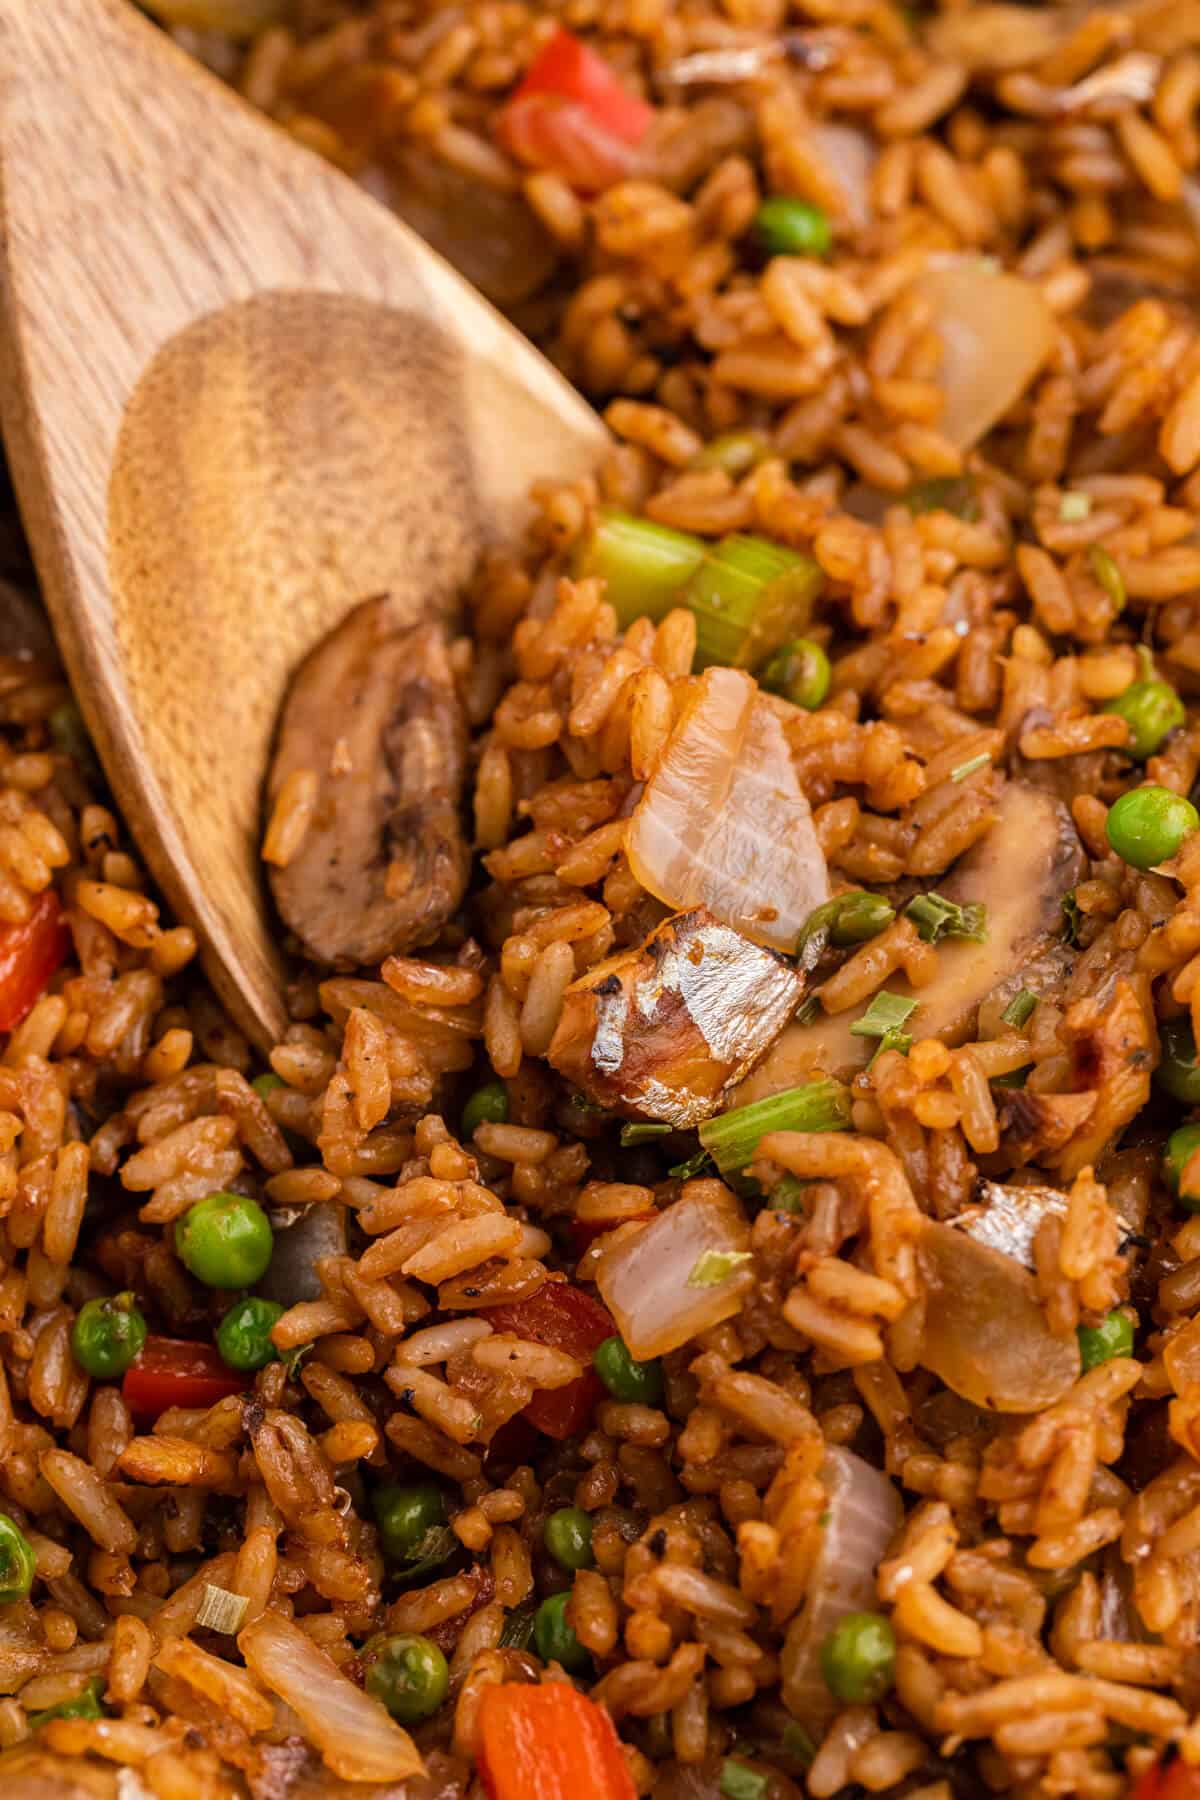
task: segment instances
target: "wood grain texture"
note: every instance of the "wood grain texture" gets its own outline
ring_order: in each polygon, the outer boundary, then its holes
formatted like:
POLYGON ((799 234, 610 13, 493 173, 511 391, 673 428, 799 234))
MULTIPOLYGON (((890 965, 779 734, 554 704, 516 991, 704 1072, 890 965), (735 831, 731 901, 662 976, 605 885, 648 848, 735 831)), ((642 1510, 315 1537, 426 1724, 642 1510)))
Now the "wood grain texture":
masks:
POLYGON ((24 519, 68 670, 116 795, 152 873, 176 913, 200 931, 207 968, 225 1005, 262 1046, 274 1041, 284 1021, 278 961, 259 868, 260 799, 273 725, 290 674, 305 653, 365 595, 389 588, 406 609, 448 612, 481 547, 517 528, 533 478, 591 468, 605 440, 598 419, 538 354, 408 230, 340 175, 258 118, 118 0, 0 0, 0 415, 24 519))

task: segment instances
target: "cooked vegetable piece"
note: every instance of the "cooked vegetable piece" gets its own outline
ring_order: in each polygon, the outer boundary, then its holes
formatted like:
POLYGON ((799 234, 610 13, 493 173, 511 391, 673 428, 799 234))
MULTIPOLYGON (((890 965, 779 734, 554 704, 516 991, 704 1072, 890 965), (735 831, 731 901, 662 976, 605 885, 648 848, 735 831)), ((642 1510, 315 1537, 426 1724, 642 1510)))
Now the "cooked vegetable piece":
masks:
POLYGON ((634 1359, 620 1336, 613 1334, 594 1351, 593 1364, 609 1393, 618 1401, 656 1406, 661 1403, 663 1392, 662 1365, 656 1360, 641 1362, 634 1359))
POLYGON ((391 1717, 404 1725, 417 1724, 433 1715, 445 1699, 449 1680, 448 1666, 442 1650, 430 1638, 417 1634, 398 1634, 369 1641, 362 1655, 365 1691, 385 1706, 391 1717))
POLYGON ((752 228, 763 250, 770 256, 784 255, 820 258, 828 254, 832 244, 832 235, 827 215, 817 206, 798 196, 783 194, 772 196, 762 202, 755 213, 752 228))
POLYGON ((1116 1309, 1111 1312, 1095 1327, 1080 1326, 1077 1331, 1083 1372, 1085 1372, 1115 1357, 1132 1357, 1135 1340, 1133 1324, 1126 1311, 1116 1309))
POLYGON ((758 668, 790 638, 808 625, 824 577, 812 557, 756 536, 734 534, 710 548, 692 578, 683 600, 696 619, 696 667, 758 668))
POLYGON ((790 1713, 818 1741, 840 1706, 823 1676, 821 1650, 832 1631, 847 1615, 867 1611, 876 1603, 876 1569, 904 1513, 900 1498, 890 1479, 852 1451, 838 1447, 826 1449, 820 1478, 828 1496, 827 1512, 819 1549, 807 1583, 803 1604, 789 1626, 782 1654, 782 1695, 790 1713))
POLYGON ((0 1513, 0 1605, 7 1605, 26 1597, 31 1590, 36 1570, 36 1557, 33 1548, 15 1522, 6 1513, 0 1513))
POLYGON ((45 1709, 29 1713, 26 1718, 30 1727, 34 1732, 50 1720, 64 1718, 98 1719, 105 1715, 100 1701, 104 1690, 103 1677, 91 1677, 74 1698, 62 1701, 45 1709))
POLYGON ((818 709, 827 696, 831 679, 831 670, 827 655, 820 645, 809 639, 796 638, 786 641, 771 657, 760 677, 761 685, 797 706, 809 711, 818 709))
POLYGON ((888 1619, 876 1612, 855 1612, 846 1616, 824 1642, 821 1652, 821 1663, 824 1679, 834 1697, 846 1705, 873 1705, 883 1699, 893 1684, 896 1649, 895 1635, 888 1619))
POLYGON ((269 1334, 285 1309, 281 1304, 254 1296, 248 1296, 226 1311, 218 1327, 216 1336, 217 1348, 223 1360, 229 1367, 243 1371, 255 1371, 278 1359, 278 1354, 269 1334))
POLYGON ((287 864, 270 868, 271 886, 282 917, 318 962, 367 964, 432 940, 462 899, 471 861, 458 814, 466 768, 466 726, 440 623, 405 624, 385 596, 361 604, 302 662, 285 699, 268 787, 268 811, 290 775, 310 770, 319 783, 312 819, 287 864))
POLYGON ((1074 1337, 1057 1337, 1050 1331, 1033 1277, 1016 1259, 975 1240, 953 1225, 926 1219, 919 1242, 919 1257, 930 1297, 920 1361, 957 1393, 976 1405, 992 1411, 1019 1413, 1039 1411, 1058 1400, 1078 1377, 1081 1367, 1079 1346, 1074 1337))
POLYGON ((243 1392, 249 1384, 245 1376, 233 1374, 211 1345, 150 1335, 135 1362, 126 1370, 122 1384, 122 1395, 134 1416, 153 1419, 170 1407, 208 1408, 226 1396, 243 1392))
POLYGON ((464 1140, 471 1139, 479 1125, 485 1122, 505 1123, 509 1115, 509 1104, 507 1091, 502 1081, 494 1080, 478 1088, 469 1098, 463 1110, 461 1122, 461 1134, 464 1140))
POLYGON ((651 893, 675 910, 702 907, 743 935, 783 951, 791 951, 812 911, 829 897, 828 874, 807 801, 800 787, 780 720, 747 673, 712 667, 699 678, 634 811, 625 847, 635 876, 651 893))
POLYGON ((298 1216, 272 1214, 273 1245, 270 1265, 257 1284, 260 1296, 286 1307, 305 1301, 319 1299, 323 1291, 315 1266, 322 1257, 345 1254, 347 1246, 347 1208, 335 1200, 316 1203, 306 1207, 298 1216))
POLYGON ((71 1332, 71 1349, 76 1362, 89 1375, 98 1380, 111 1380, 123 1374, 140 1352, 146 1340, 148 1327, 131 1291, 106 1298, 96 1298, 85 1302, 76 1316, 71 1332))
POLYGON ((686 588, 705 558, 707 547, 702 539, 631 515, 618 508, 600 508, 592 532, 582 541, 574 570, 579 578, 596 577, 605 582, 605 597, 617 612, 618 622, 625 629, 639 616, 659 620, 673 607, 682 604, 686 588))
POLYGON ((628 143, 638 143, 654 119, 654 108, 627 89, 609 63, 571 32, 561 27, 556 30, 525 71, 513 97, 519 100, 533 94, 543 94, 584 105, 598 124, 628 143))
POLYGON ((240 1194, 217 1192, 196 1203, 176 1224, 174 1235, 175 1251, 189 1271, 206 1286, 228 1289, 253 1286, 265 1272, 272 1256, 273 1234, 266 1214, 255 1200, 240 1194))
POLYGON ((1188 836, 1200 827, 1200 814, 1187 798, 1161 786, 1148 785, 1122 793, 1109 809, 1106 822, 1106 833, 1110 847, 1121 859, 1134 868, 1147 871, 1175 856, 1188 836))
POLYGON ((576 1505, 557 1509, 546 1518, 543 1530, 543 1540, 546 1548, 555 1561, 564 1569, 575 1570, 592 1566, 594 1559, 592 1549, 592 1524, 590 1516, 576 1505))
POLYGON ((961 450, 971 449, 1017 402, 1052 351, 1056 338, 1055 317, 1036 283, 990 267, 978 256, 966 255, 928 270, 914 284, 914 290, 932 310, 931 326, 941 338, 942 356, 935 378, 945 398, 939 429, 961 450))
POLYGON ((1200 1211, 1200 1186, 1194 1180, 1188 1181, 1185 1173, 1191 1158, 1200 1147, 1200 1122, 1180 1127, 1172 1133, 1167 1143, 1164 1158, 1164 1174, 1169 1186, 1187 1211, 1200 1211))
MULTIPOLYGON (((589 1366, 596 1347, 612 1334, 613 1320, 606 1308, 588 1294, 566 1282, 547 1281, 535 1294, 520 1302, 488 1308, 488 1320, 497 1332, 510 1332, 519 1337, 563 1351, 589 1366)), ((560 1440, 579 1434, 587 1424, 604 1389, 590 1366, 585 1374, 561 1388, 539 1390, 521 1415, 547 1436, 560 1440)))
MULTIPOLYGON (((938 946, 938 968, 934 978, 916 993, 898 973, 889 977, 889 988, 918 1000, 917 1033, 959 1044, 972 1033, 981 1003, 995 994, 1027 987, 1041 963, 1048 969, 1068 954, 1059 947, 1062 896, 1081 875, 1084 856, 1069 813, 1054 796, 1022 783, 1010 783, 998 797, 995 824, 940 883, 941 896, 960 905, 985 904, 989 933, 985 942, 947 940, 938 946)), ((819 1072, 843 1077, 868 1061, 876 1046, 850 1032, 855 1013, 850 1009, 804 1025, 794 1023, 785 1029, 764 1061, 732 1096, 738 1104, 797 1086, 819 1072)))
POLYGON ((59 897, 49 888, 35 899, 28 919, 21 923, 0 926, 0 1031, 10 1031, 20 1024, 43 993, 50 979, 67 959, 71 949, 71 937, 61 913, 59 897))
POLYGON ((534 1643, 538 1654, 545 1663, 557 1662, 569 1673, 583 1674, 590 1666, 590 1656, 579 1640, 565 1615, 571 1597, 569 1592, 563 1591, 547 1597, 539 1606, 534 1619, 534 1643))
POLYGON ((650 1362, 740 1311, 754 1274, 742 1258, 749 1248, 749 1231, 731 1194, 726 1200, 689 1194, 630 1235, 604 1249, 597 1266, 596 1282, 618 1325, 621 1339, 629 1355, 640 1363, 650 1362), (712 1252, 733 1254, 725 1275, 713 1283, 696 1283, 691 1278, 702 1258, 712 1252))
POLYGON ((631 173, 635 163, 634 152, 654 120, 654 108, 627 90, 606 60, 564 28, 559 28, 528 68, 523 80, 495 119, 497 140, 518 160, 537 168, 551 169, 583 193, 595 192, 631 173))
POLYGON ((947 937, 964 938, 976 942, 987 941, 987 910, 983 903, 962 906, 933 891, 915 896, 905 908, 905 916, 912 921, 923 941, 937 944, 947 937))
POLYGON ((507 1683, 484 1688, 479 1710, 479 1772, 490 1800, 591 1800, 636 1800, 634 1784, 609 1713, 568 1684, 557 1682, 538 1685, 507 1683))
POLYGON ((1143 761, 1157 752, 1170 733, 1185 722, 1186 710, 1176 690, 1167 683, 1158 679, 1137 681, 1103 706, 1102 711, 1119 716, 1126 721, 1130 732, 1129 753, 1136 761, 1143 761))
POLYGON ((766 1050, 799 1003, 804 978, 774 952, 758 946, 700 909, 665 921, 642 946, 606 959, 568 988, 560 1021, 547 1054, 552 1065, 602 1107, 643 1113, 675 1126, 693 1125, 713 1112, 726 1085, 740 1078, 766 1050))
POLYGON ((829 944, 846 947, 867 941, 885 929, 896 918, 894 909, 884 896, 864 890, 851 890, 835 897, 816 908, 806 921, 797 944, 797 956, 803 966, 811 969, 829 944))
POLYGON ((1200 1800, 1200 1769, 1170 1752, 1145 1771, 1132 1791, 1131 1800, 1200 1800))
POLYGON ((1162 1090, 1186 1105, 1200 1105, 1200 1066, 1197 1062, 1196 1045, 1190 1020, 1186 1014, 1164 1022, 1160 1028, 1160 1060, 1154 1074, 1154 1081, 1162 1090))
POLYGON ((402 1572, 411 1572, 411 1565, 426 1564, 432 1554, 438 1562, 445 1560, 453 1545, 445 1545, 446 1507, 443 1492, 431 1483, 404 1486, 388 1484, 376 1489, 372 1496, 372 1508, 379 1531, 382 1550, 387 1561, 402 1572))
POLYGON ((760 1139, 769 1132, 781 1130, 827 1131, 847 1129, 851 1121, 849 1092, 839 1083, 831 1080, 821 1080, 733 1109, 705 1122, 699 1129, 700 1140, 723 1175, 744 1170, 754 1158, 760 1139))

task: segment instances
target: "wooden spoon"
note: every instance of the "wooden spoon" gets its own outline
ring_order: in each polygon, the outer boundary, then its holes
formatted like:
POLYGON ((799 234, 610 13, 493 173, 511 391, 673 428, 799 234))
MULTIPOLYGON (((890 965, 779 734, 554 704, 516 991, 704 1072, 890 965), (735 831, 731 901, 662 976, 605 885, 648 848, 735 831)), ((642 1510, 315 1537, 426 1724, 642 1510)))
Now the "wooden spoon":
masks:
POLYGON ((606 438, 597 417, 548 363, 416 236, 347 179, 260 118, 121 0, 0 0, 0 295, 0 416, 21 510, 68 672, 120 806, 152 875, 178 917, 197 928, 215 990, 239 1025, 266 1048, 284 1029, 283 974, 260 875, 261 789, 279 704, 299 659, 361 599, 387 589, 414 615, 449 604, 486 544, 512 536, 537 475, 577 476, 593 466, 606 438))

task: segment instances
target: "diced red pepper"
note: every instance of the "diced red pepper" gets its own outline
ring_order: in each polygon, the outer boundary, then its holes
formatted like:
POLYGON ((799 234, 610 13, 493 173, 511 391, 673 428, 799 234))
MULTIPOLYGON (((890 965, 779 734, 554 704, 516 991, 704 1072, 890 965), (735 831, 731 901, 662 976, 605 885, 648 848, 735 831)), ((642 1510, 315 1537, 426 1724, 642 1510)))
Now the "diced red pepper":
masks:
POLYGON ((479 1710, 479 1772, 489 1800, 636 1800, 636 1792, 621 1745, 608 1712, 566 1683, 527 1684, 507 1683, 485 1688, 479 1710))
POLYGON ((596 1347, 617 1330, 613 1319, 602 1304, 570 1283, 550 1281, 525 1300, 488 1309, 487 1318, 496 1330, 513 1333, 532 1342, 559 1349, 589 1366, 586 1374, 563 1388, 539 1390, 521 1415, 547 1436, 560 1440, 582 1433, 605 1389, 589 1365, 596 1347))
POLYGON ((1145 1772, 1133 1790, 1131 1800, 1200 1800, 1200 1767, 1187 1763, 1178 1754, 1162 1759, 1145 1772))
POLYGON ((554 170, 583 192, 598 191, 629 174, 633 167, 632 151, 642 139, 654 117, 654 108, 627 90, 607 61, 567 30, 560 27, 532 63, 518 87, 497 116, 496 131, 501 143, 519 160, 533 166, 554 170))
POLYGON ((23 1020, 43 993, 50 979, 66 960, 71 950, 71 936, 62 916, 58 895, 47 889, 35 901, 29 918, 22 923, 0 927, 0 1031, 11 1031, 23 1020))
POLYGON ((213 1345, 151 1335, 123 1378, 122 1395, 131 1412, 144 1418, 155 1418, 171 1407, 208 1408, 226 1397, 246 1391, 253 1378, 233 1371, 223 1362, 213 1345))

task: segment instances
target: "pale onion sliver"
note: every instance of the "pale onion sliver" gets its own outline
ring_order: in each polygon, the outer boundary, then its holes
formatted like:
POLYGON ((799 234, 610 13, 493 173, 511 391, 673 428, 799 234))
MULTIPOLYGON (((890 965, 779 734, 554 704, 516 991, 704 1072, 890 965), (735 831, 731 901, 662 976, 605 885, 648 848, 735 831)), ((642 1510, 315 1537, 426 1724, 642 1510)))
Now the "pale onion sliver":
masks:
POLYGON ((789 1627, 781 1659, 783 1698, 791 1714, 818 1740, 840 1706, 823 1680, 820 1659, 821 1646, 840 1621, 851 1613, 877 1610, 875 1572, 904 1514, 900 1498, 890 1479, 853 1452, 835 1446, 827 1450, 820 1476, 829 1497, 821 1546, 810 1575, 804 1602, 789 1627))
POLYGON ((315 1743, 332 1772, 348 1781, 399 1782, 424 1773, 424 1763, 409 1734, 389 1716, 382 1704, 355 1686, 301 1628, 276 1613, 266 1612, 246 1626, 238 1636, 238 1646, 250 1671, 300 1717, 307 1736, 315 1743))
POLYGON ((636 1360, 649 1360, 668 1353, 740 1311, 753 1280, 742 1261, 732 1263, 729 1276, 708 1286, 690 1279, 708 1252, 731 1252, 738 1257, 749 1248, 749 1232, 730 1195, 728 1202, 703 1196, 682 1198, 641 1229, 609 1248, 600 1259, 595 1276, 601 1296, 617 1322, 622 1338, 636 1360))
POLYGON ((982 256, 962 256, 926 271, 915 284, 915 290, 932 308, 931 326, 941 338, 942 354, 936 378, 945 400, 938 429, 960 450, 970 449, 1014 406, 1052 352, 1056 337, 1055 318, 1039 288, 1032 282, 989 266, 982 256))
POLYGON ((827 868, 779 719, 748 673, 713 667, 702 675, 634 812, 626 844, 631 868, 643 886, 677 911, 703 905, 718 919, 760 943, 790 952, 809 914, 830 895, 827 868))

